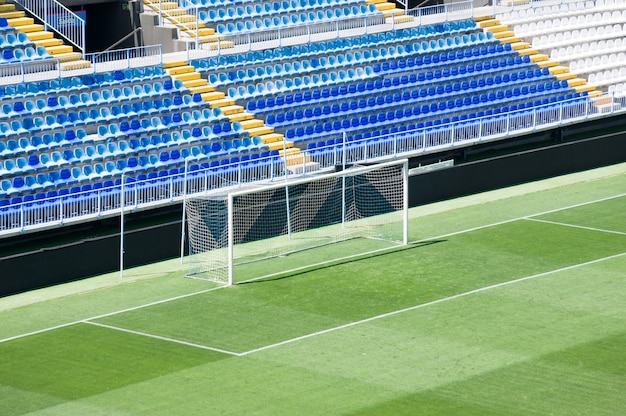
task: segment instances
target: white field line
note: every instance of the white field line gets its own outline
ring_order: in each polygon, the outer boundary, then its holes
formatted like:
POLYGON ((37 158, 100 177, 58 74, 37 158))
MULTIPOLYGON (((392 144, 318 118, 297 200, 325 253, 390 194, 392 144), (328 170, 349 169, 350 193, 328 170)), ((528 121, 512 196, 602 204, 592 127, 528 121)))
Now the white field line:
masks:
POLYGON ((203 349, 209 350, 230 355, 238 356, 239 354, 234 352, 212 347, 180 340, 168 337, 161 336, 139 331, 132 330, 124 328, 100 323, 87 320, 85 320, 81 323, 97 326, 114 330, 142 336, 156 339, 169 342, 180 344, 187 346, 203 349))
MULTIPOLYGON (((228 286, 220 286, 211 288, 165 299, 144 304, 112 312, 70 322, 49 327, 34 331, 0 339, 0 343, 6 342, 25 337, 42 333, 82 323, 85 321, 90 321, 127 312, 133 311, 160 304, 210 292, 216 290, 225 288, 228 286)), ((560 211, 601 202, 626 196, 626 193, 616 195, 564 207, 520 217, 457 231, 412 242, 410 244, 420 243, 475 231, 534 217, 560 211)))
POLYGON ((525 220, 538 222, 567 227, 576 228, 592 231, 622 235, 626 235, 626 232, 622 232, 618 231, 602 229, 593 227, 590 227, 572 224, 552 221, 538 219, 528 217, 530 218, 525 218, 525 220))
POLYGON ((404 313, 453 300, 475 294, 529 280, 582 267, 624 256, 626 252, 610 256, 545 272, 491 285, 454 295, 417 305, 394 311, 382 314, 357 321, 294 338, 240 353, 239 356, 243 356, 270 349, 313 337, 348 328, 396 315, 404 313))
POLYGON ((506 224, 552 213, 566 210, 580 207, 619 198, 626 196, 626 193, 620 194, 595 200, 571 205, 564 207, 541 212, 525 216, 510 219, 462 230, 441 235, 433 237, 430 237, 412 242, 409 244, 421 243, 443 238, 462 234, 470 232, 506 224))
POLYGON ((1 343, 17 339, 46 332, 74 325, 97 319, 115 315, 140 309, 147 307, 156 305, 193 296, 210 292, 221 288, 224 286, 219 286, 208 289, 165 299, 120 310, 87 318, 66 323, 26 333, 13 336, 8 338, 0 339, 0 343, 1 343))

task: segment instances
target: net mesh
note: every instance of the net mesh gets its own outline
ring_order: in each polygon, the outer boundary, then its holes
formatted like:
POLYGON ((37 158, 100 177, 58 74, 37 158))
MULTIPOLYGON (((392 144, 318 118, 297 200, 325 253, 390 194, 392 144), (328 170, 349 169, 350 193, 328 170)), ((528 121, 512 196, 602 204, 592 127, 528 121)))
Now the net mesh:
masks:
MULTIPOLYGON (((233 266, 281 256, 356 238, 369 238, 394 243, 402 242, 403 235, 404 181, 403 165, 394 165, 381 168, 372 167, 354 172, 347 170, 340 174, 312 177, 308 180, 285 186, 264 188, 260 187, 246 193, 232 195, 233 257, 233 266)), ((227 282, 228 260, 228 194, 216 197, 189 199, 186 204, 190 250, 190 263, 189 276, 227 282)))

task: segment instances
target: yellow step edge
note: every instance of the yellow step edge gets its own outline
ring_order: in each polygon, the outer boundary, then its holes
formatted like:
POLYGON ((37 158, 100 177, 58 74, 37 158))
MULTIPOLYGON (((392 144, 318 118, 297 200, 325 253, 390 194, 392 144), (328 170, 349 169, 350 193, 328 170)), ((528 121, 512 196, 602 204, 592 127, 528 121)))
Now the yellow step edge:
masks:
MULTIPOLYGON (((227 115, 239 113, 243 111, 244 109, 245 108, 239 105, 235 105, 233 99, 233 104, 227 105, 220 107, 222 114, 227 115)), ((222 100, 227 100, 225 99, 224 99, 222 100)))
POLYGON ((397 8, 396 7, 395 3, 378 3, 380 4, 376 4, 376 8, 380 11, 387 11, 393 9, 397 8))
POLYGON ((206 79, 200 78, 202 79, 199 79, 183 81, 183 85, 187 88, 191 88, 190 89, 198 87, 203 87, 207 85, 208 81, 206 79))
POLYGON ((32 41, 55 38, 54 37, 52 32, 45 31, 42 31, 38 32, 31 32, 27 33, 27 38, 32 41))
POLYGON ((68 62, 78 60, 82 58, 82 54, 78 52, 70 52, 66 53, 56 54, 53 56, 58 59, 62 62, 68 62))
POLYGON ((499 19, 491 18, 489 19, 485 19, 478 22, 479 23, 478 26, 482 28, 489 28, 493 26, 497 26, 500 25, 500 21, 499 19))
POLYGON ((577 87, 585 85, 587 85, 587 81, 585 79, 579 78, 575 78, 567 81, 569 86, 572 87, 577 87))
POLYGON ((223 98, 221 99, 214 100, 210 101, 207 101, 207 102, 211 108, 218 108, 230 106, 234 105, 235 102, 236 101, 230 98, 223 98))
POLYGON ((565 73, 569 73, 569 67, 559 65, 549 68, 549 72, 553 75, 563 74, 565 73))
POLYGON ((518 51, 516 50, 528 49, 530 46, 530 44, 526 42, 513 42, 511 43, 510 44, 512 49, 518 51))
POLYGON ((162 67, 165 69, 170 68, 189 65, 188 64, 186 61, 171 61, 173 62, 169 62, 163 63, 162 67))
POLYGON ((265 134, 259 136, 264 144, 267 144, 279 141, 282 142, 284 139, 284 135, 277 133, 268 133, 270 134, 265 134))
POLYGON ((216 91, 212 91, 210 92, 202 93, 201 95, 204 101, 211 101, 224 99, 225 95, 223 92, 216 91))
POLYGON ((0 17, 2 17, 6 19, 11 19, 25 17, 25 13, 23 11, 19 11, 15 10, 17 11, 12 11, 0 12, 0 17))
POLYGON ((530 61, 536 63, 546 61, 549 59, 549 56, 545 54, 537 54, 533 55, 529 55, 530 61))
POLYGON ((13 27, 21 26, 26 25, 31 25, 34 23, 34 19, 29 17, 21 17, 19 18, 7 19, 8 24, 13 27))
POLYGON ((511 38, 515 37, 515 33, 514 32, 509 30, 510 31, 496 32, 492 32, 494 37, 494 38, 498 39, 511 38))
POLYGON ((235 122, 237 121, 241 122, 253 119, 255 115, 245 112, 239 112, 241 113, 229 114, 227 116, 231 122, 235 122))
POLYGON ((561 81, 562 80, 567 80, 577 78, 577 75, 573 73, 569 72, 565 73, 557 74, 555 76, 557 80, 561 81))
POLYGON ((191 65, 187 65, 183 66, 180 66, 171 68, 167 68, 166 71, 170 76, 175 75, 188 73, 193 72, 195 72, 195 68, 191 65))
POLYGON ((59 54, 63 54, 73 52, 73 48, 71 46, 67 45, 60 45, 56 46, 51 46, 47 48, 46 49, 49 54, 54 55, 59 54))
POLYGON ((495 33, 509 31, 509 29, 507 25, 497 25, 493 26, 489 26, 488 29, 490 32, 495 33))
POLYGON ((265 126, 257 126, 259 127, 248 128, 244 129, 247 130, 251 137, 252 136, 260 136, 272 133, 274 132, 274 128, 273 127, 265 126))
POLYGON ((200 74, 196 72, 189 72, 185 73, 173 75, 172 74, 172 78, 183 81, 183 82, 189 80, 198 79, 202 78, 200 74))
POLYGON ((259 127, 264 125, 264 121, 257 119, 250 119, 241 122, 242 127, 247 130, 254 128, 259 127))

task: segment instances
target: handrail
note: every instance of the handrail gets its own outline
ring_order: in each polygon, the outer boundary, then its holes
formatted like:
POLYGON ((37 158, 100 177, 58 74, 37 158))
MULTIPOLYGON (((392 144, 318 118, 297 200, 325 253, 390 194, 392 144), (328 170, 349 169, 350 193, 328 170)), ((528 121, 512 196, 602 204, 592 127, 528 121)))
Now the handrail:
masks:
POLYGON ((139 32, 143 31, 142 27, 138 27, 132 31, 99 53, 101 54, 114 49, 117 46, 132 36, 139 32))
MULTIPOLYGON (((510 137, 566 125, 591 119, 626 113, 626 96, 604 94, 604 98, 616 104, 608 108, 595 108, 593 100, 577 98, 553 104, 497 115, 454 122, 431 127, 402 131, 387 135, 360 140, 346 141, 340 144, 310 151, 304 150, 299 154, 289 157, 290 176, 312 174, 311 163, 318 167, 316 172, 332 169, 345 161, 350 163, 371 162, 429 154, 490 141, 505 140, 510 137)), ((185 172, 163 178, 152 178, 137 182, 126 182, 123 192, 120 185, 98 190, 0 207, 0 237, 7 236, 89 220, 120 215, 122 204, 126 212, 138 211, 179 202, 191 194, 204 194, 230 187, 238 187, 251 182, 281 180, 286 174, 284 161, 276 156, 271 156, 255 168, 247 162, 231 165, 226 169, 222 167, 191 171, 186 163, 185 172), (120 204, 123 193, 124 203, 120 204)), ((342 131, 335 136, 342 137, 342 131)))
POLYGON ((52 29, 63 37, 81 51, 83 57, 86 51, 85 46, 86 35, 85 34, 85 20, 56 0, 13 0, 18 4, 42 21, 46 29, 52 29))

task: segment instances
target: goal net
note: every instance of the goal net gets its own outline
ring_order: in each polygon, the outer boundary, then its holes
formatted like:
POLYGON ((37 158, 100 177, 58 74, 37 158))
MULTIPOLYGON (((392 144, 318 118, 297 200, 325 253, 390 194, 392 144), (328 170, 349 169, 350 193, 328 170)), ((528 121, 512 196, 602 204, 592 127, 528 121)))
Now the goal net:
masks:
POLYGON ((228 284, 259 279, 363 255, 407 243, 408 193, 408 164, 406 159, 374 165, 353 167, 334 173, 303 177, 265 185, 257 184, 253 187, 224 194, 186 199, 185 205, 189 245, 189 271, 187 276, 221 282, 228 284))

